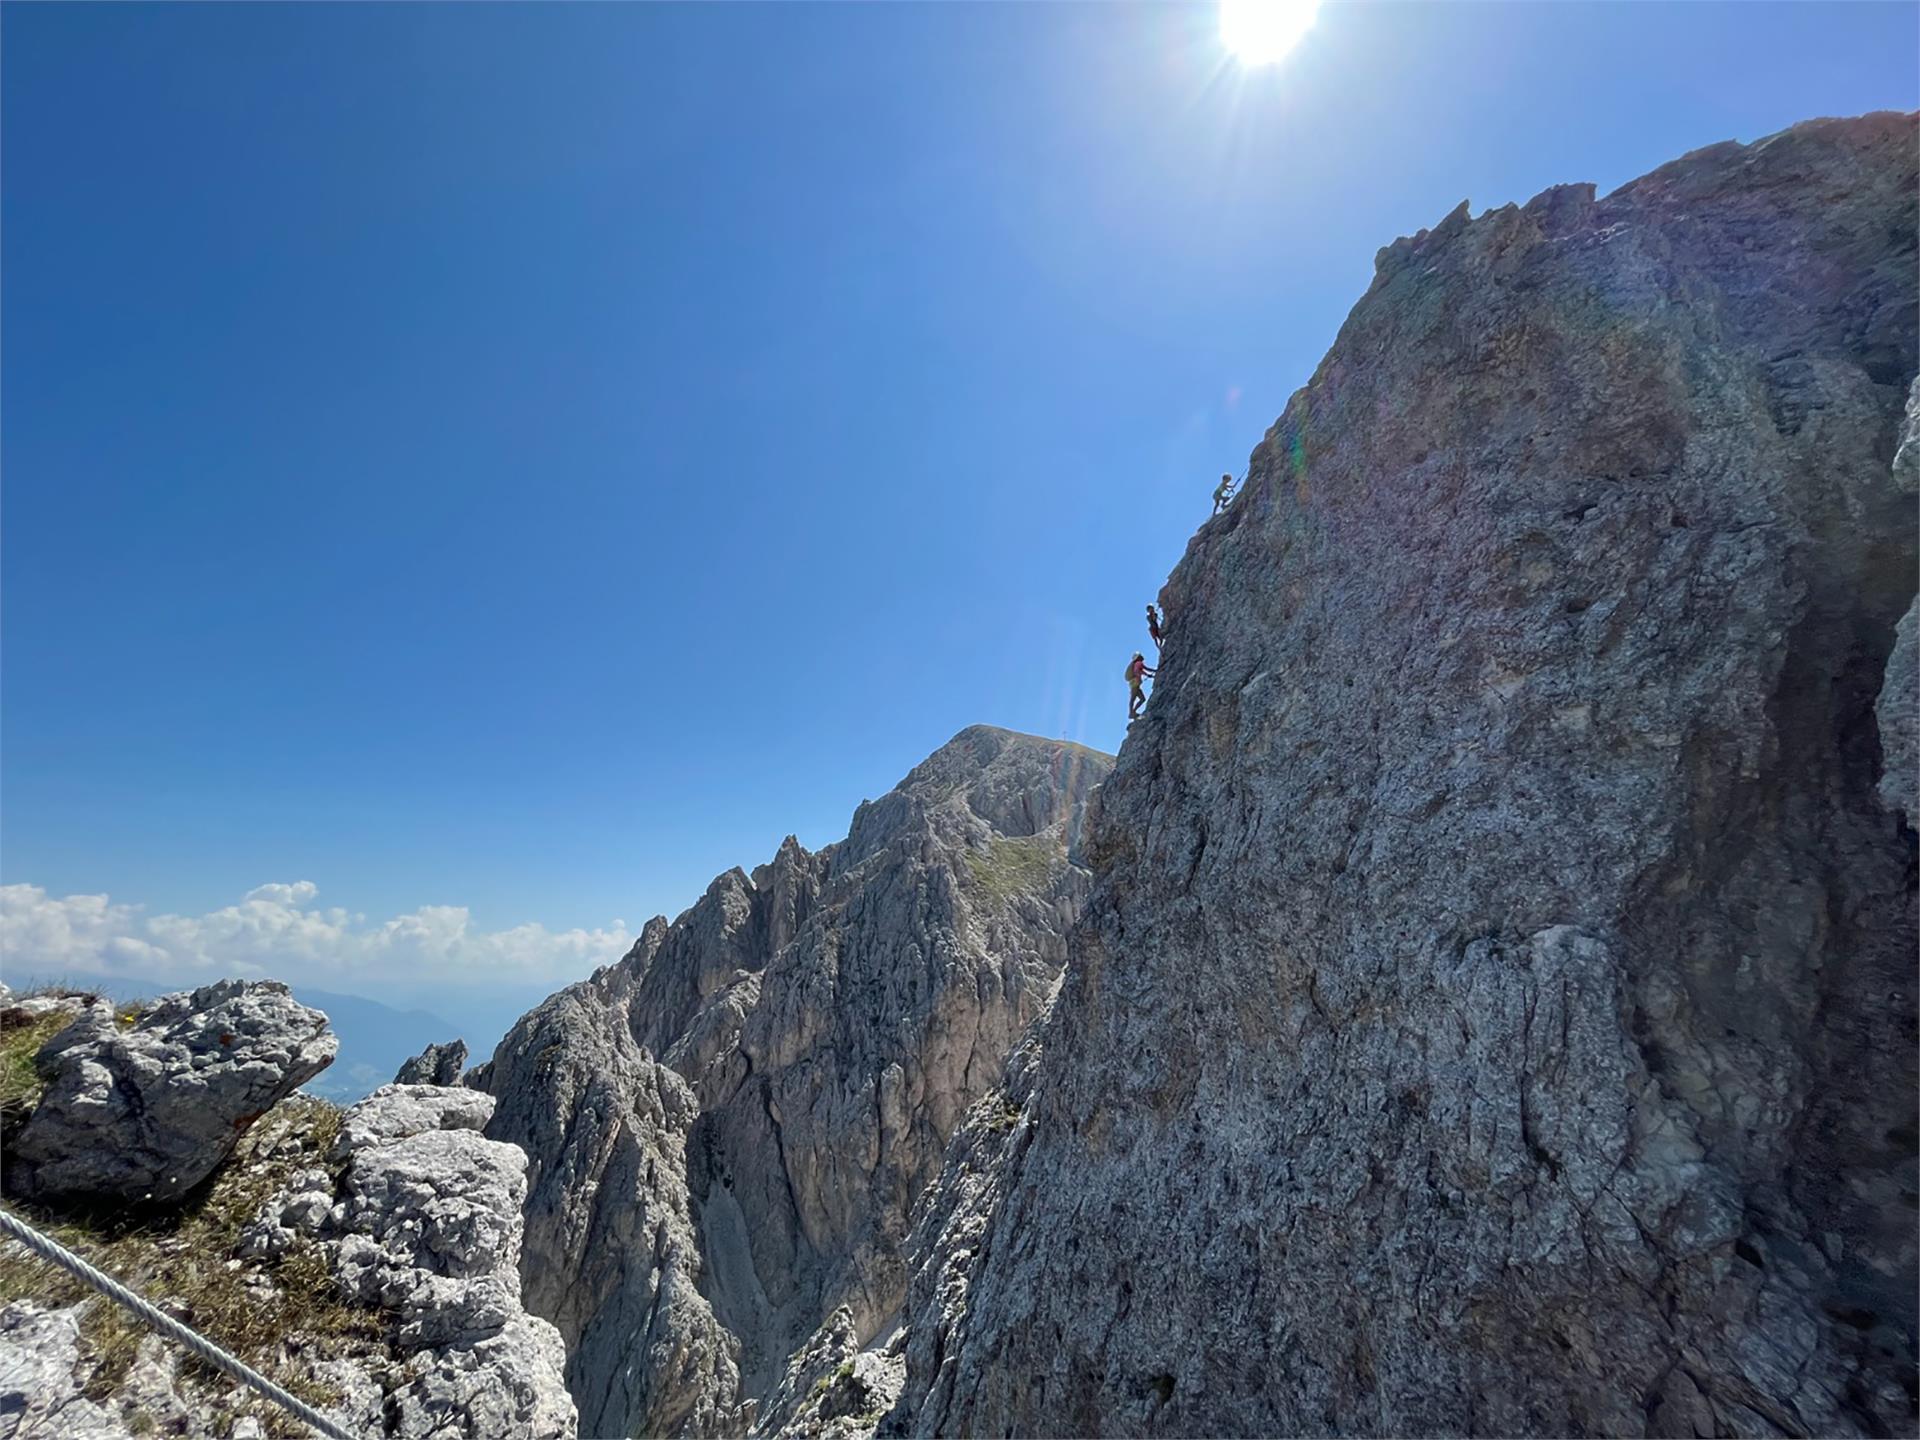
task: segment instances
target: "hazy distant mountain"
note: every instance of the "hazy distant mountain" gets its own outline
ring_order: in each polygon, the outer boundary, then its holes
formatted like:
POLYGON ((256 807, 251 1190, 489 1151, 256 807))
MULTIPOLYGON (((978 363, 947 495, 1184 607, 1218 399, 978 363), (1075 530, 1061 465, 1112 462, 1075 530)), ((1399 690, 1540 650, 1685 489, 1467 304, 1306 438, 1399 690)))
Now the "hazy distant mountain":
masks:
POLYGON ((454 1039, 460 1033, 452 1023, 421 1009, 400 1010, 360 996, 318 990, 295 984, 291 987, 297 1000, 326 1012, 342 1047, 334 1065, 304 1087, 307 1091, 345 1104, 392 1080, 401 1063, 428 1045, 454 1039))

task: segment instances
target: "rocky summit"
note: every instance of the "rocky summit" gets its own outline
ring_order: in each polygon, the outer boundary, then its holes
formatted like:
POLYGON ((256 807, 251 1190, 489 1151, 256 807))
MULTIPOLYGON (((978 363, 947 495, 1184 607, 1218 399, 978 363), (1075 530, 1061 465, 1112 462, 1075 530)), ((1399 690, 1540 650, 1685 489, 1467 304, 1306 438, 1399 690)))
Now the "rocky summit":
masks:
POLYGON ((1081 747, 978 726, 961 733, 882 798, 857 809, 845 840, 812 854, 790 837, 765 866, 723 874, 678 921, 651 921, 626 959, 552 998, 509 1033, 484 1075, 499 1104, 486 1134, 522 1147, 530 1158, 524 1281, 527 1307, 560 1327, 583 1434, 733 1433, 778 1425, 773 1401, 794 1355, 809 1348, 830 1369, 897 1327, 908 1278, 902 1249, 915 1199, 938 1172, 945 1146, 971 1104, 999 1083, 1013 1042, 1043 1009, 1066 959, 1066 935, 1090 884, 1078 850, 1088 802, 1112 761, 1081 747))

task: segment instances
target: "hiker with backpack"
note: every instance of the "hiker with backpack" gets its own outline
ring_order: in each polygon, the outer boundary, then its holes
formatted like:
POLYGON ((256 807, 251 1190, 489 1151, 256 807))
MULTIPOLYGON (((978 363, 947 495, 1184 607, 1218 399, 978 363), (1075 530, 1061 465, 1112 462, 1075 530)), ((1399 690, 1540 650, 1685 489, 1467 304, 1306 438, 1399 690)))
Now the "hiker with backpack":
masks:
POLYGON ((1142 652, 1135 652, 1125 671, 1130 690, 1129 723, 1138 718, 1146 703, 1147 697, 1142 688, 1143 678, 1157 676, 1155 668, 1147 667, 1142 652))

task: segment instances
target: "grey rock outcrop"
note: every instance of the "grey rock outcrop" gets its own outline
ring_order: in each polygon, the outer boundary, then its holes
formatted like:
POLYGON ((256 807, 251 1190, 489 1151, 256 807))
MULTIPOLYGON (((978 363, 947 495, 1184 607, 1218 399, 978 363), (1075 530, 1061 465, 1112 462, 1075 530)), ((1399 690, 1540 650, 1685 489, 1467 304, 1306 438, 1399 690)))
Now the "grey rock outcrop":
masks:
POLYGON ((0 1440, 132 1440, 138 1436, 225 1433, 262 1435, 256 1420, 242 1415, 228 1433, 223 1423, 234 1419, 231 1394, 210 1407, 208 1395, 182 1383, 180 1350, 151 1333, 137 1340, 131 1362, 122 1365, 109 1394, 97 1400, 89 1394, 90 1385, 102 1379, 102 1359, 83 1339, 82 1321, 88 1309, 107 1303, 95 1301, 53 1309, 31 1301, 16 1301, 0 1310, 0 1440))
POLYGON ((133 1440, 112 1410, 84 1397, 77 1375, 80 1351, 78 1308, 50 1310, 26 1301, 15 1301, 0 1311, 0 1440, 133 1440))
POLYGON ((232 980, 165 997, 127 1026, 106 1004, 92 1005, 41 1049, 34 1062, 47 1088, 8 1154, 7 1186, 16 1193, 40 1197, 173 1201, 193 1190, 229 1156, 245 1131, 259 1116, 330 1064, 339 1046, 323 1013, 295 1003, 287 987, 277 982, 232 980))
POLYGON ((1153 699, 1101 793, 1084 845, 1097 877, 1032 1074, 969 1120, 921 1211, 905 1388, 883 1434, 1909 1434, 1915 1432, 1915 842, 1874 793, 1902 732, 1874 703, 1915 584, 1916 505, 1892 464, 1916 357, 1914 117, 1876 114, 1698 151, 1602 199, 1572 186, 1392 245, 1328 356, 1254 453, 1243 496, 1202 528, 1161 596, 1172 626, 1153 699))
POLYGON ((395 1084, 423 1084, 441 1086, 452 1086, 460 1083, 468 1051, 464 1041, 457 1039, 443 1045, 429 1045, 418 1055, 404 1062, 395 1076, 395 1084))
POLYGON ((462 1088, 395 1084, 377 1091, 347 1111, 331 1158, 343 1167, 338 1182, 323 1168, 303 1171, 265 1207, 244 1238, 244 1252, 264 1257, 284 1253, 301 1234, 320 1241, 339 1289, 349 1301, 390 1313, 398 1342, 407 1355, 380 1407, 383 1434, 402 1440, 513 1435, 528 1440, 570 1440, 576 1432, 575 1407, 565 1391, 565 1350, 552 1324, 526 1313, 520 1301, 519 1265, 526 1162, 519 1148, 487 1139, 479 1133, 493 1111, 493 1098, 462 1088))
POLYGON ((1920 378, 1910 387, 1901 428, 1900 438, 1893 464, 1893 476, 1897 488, 1909 494, 1920 492, 1920 378))
POLYGON ((1882 747, 1882 776, 1877 789, 1886 806, 1903 814, 1910 825, 1920 820, 1920 727, 1920 601, 1910 607, 1897 625, 1895 644, 1886 664, 1882 689, 1875 707, 1882 747))
POLYGON ((530 1157, 522 1294, 529 1309, 552 1320, 568 1345, 568 1382, 588 1434, 724 1434, 743 1430, 736 1341, 717 1321, 700 1287, 705 1271, 687 1179, 687 1138, 698 1112, 691 1090, 677 1074, 653 1061, 630 1033, 632 970, 620 964, 552 998, 520 1023, 496 1052, 495 1075, 506 1080, 489 1134, 514 1136, 530 1157))
POLYGON ((904 1330, 896 1330, 885 1346, 863 1347, 849 1309, 838 1308, 789 1361, 785 1377, 766 1402, 760 1417, 760 1433, 792 1440, 853 1440, 872 1433, 877 1422, 896 1402, 904 1381, 904 1330))
POLYGON ((89 1395, 89 1383, 99 1377, 100 1357, 88 1354, 82 1335, 82 1319, 92 1301, 63 1308, 51 1308, 29 1301, 16 1301, 0 1310, 0 1440, 129 1440, 138 1435, 205 1433, 210 1417, 198 1398, 181 1393, 179 1351, 156 1335, 140 1337, 111 1394, 97 1400, 89 1395))
MULTIPOLYGON (((1882 775, 1878 791, 1888 807, 1902 813, 1911 826, 1920 818, 1920 638, 1920 600, 1916 601, 1897 624, 1895 642, 1885 668, 1882 689, 1875 708, 1882 749, 1882 775)), ((1909 393, 1893 468, 1896 487, 1909 494, 1920 492, 1920 379, 1916 379, 1909 393)))
POLYGON ((486 1133, 522 1146, 530 1157, 524 1300, 554 1321, 568 1344, 570 1382, 587 1433, 726 1434, 780 1417, 758 1413, 786 1376, 790 1359, 838 1309, 859 1346, 879 1337, 906 1295, 902 1248, 916 1195, 937 1174, 945 1143, 974 1099, 999 1081, 1005 1053, 1043 1005, 1065 959, 1065 935, 1089 884, 1077 852, 1087 800, 1111 761, 1080 747, 978 727, 963 732, 879 800, 859 807, 845 841, 812 854, 791 838, 754 874, 730 870, 677 922, 651 921, 626 959, 552 998, 509 1033, 488 1067, 487 1086, 502 1101, 486 1133))
POLYGON ((371 1151, 392 1142, 435 1131, 483 1131, 495 1108, 493 1097, 459 1087, 393 1084, 383 1087, 344 1112, 338 1137, 331 1150, 331 1159, 344 1160, 357 1152, 371 1151))

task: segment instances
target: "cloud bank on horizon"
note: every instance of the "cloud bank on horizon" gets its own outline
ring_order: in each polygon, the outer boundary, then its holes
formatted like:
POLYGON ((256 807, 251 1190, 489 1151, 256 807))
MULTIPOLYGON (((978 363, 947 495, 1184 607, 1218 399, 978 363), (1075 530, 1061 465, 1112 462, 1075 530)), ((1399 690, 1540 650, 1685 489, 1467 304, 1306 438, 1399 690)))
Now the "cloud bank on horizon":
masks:
POLYGON ((108 894, 53 896, 39 886, 21 883, 0 885, 0 959, 10 983, 81 973, 176 984, 235 976, 272 978, 311 985, 380 990, 399 980, 457 979, 464 985, 564 984, 622 957, 631 946, 632 934, 620 918, 603 928, 552 931, 537 922, 489 932, 475 928, 465 906, 427 906, 377 923, 338 907, 317 908, 318 886, 305 880, 259 885, 234 904, 197 916, 146 913, 142 905, 114 901, 108 894))

